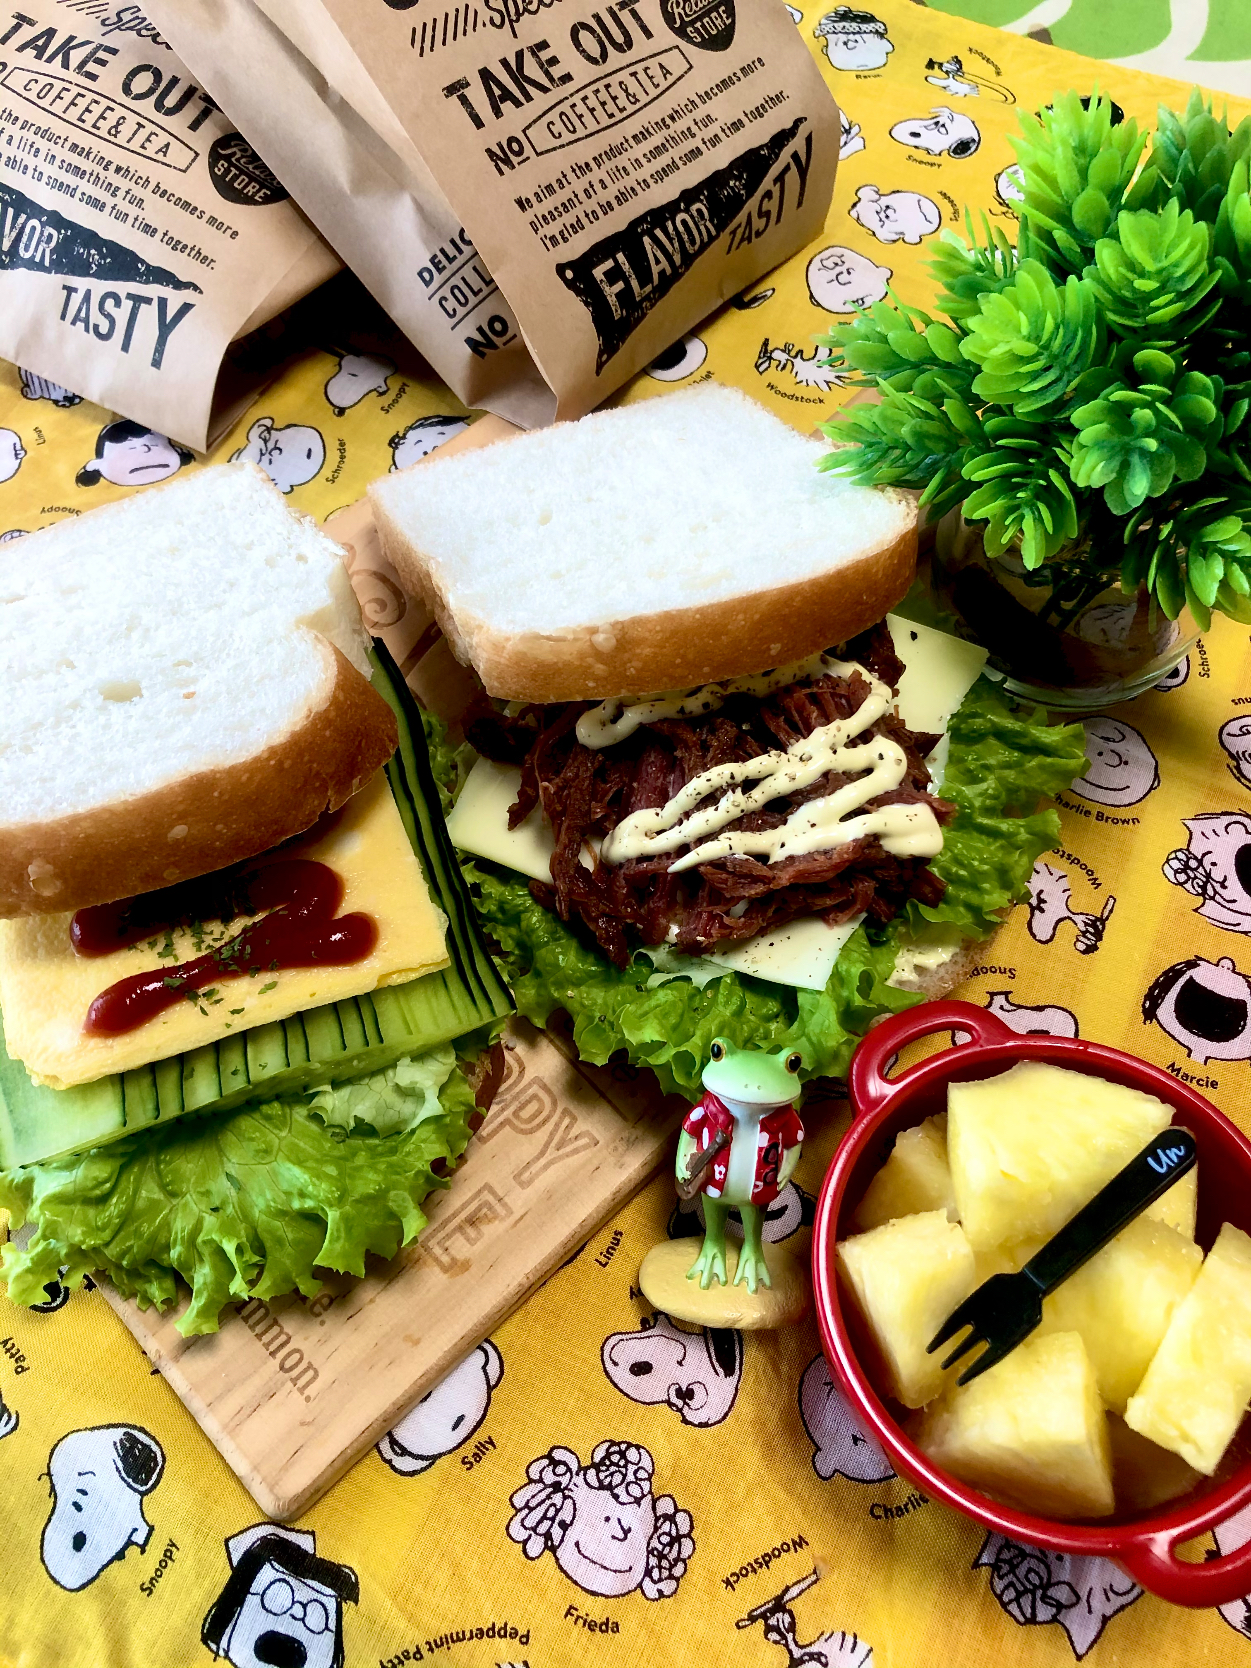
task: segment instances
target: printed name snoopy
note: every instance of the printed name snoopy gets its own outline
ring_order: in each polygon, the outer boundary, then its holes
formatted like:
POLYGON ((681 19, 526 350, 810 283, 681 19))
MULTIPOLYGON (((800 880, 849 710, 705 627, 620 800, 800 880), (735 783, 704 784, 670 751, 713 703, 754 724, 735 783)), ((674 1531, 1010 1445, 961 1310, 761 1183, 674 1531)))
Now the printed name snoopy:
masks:
POLYGON ((490 1407, 492 1394, 503 1376, 503 1361, 497 1346, 488 1339, 468 1355, 413 1407, 376 1445, 380 1457, 394 1471, 402 1475, 413 1475, 429 1469, 438 1458, 459 1448, 480 1428, 490 1407))
POLYGON ((110 1563, 122 1560, 131 1545, 145 1549, 154 1531, 144 1516, 143 1502, 162 1479, 166 1458, 159 1442, 146 1431, 130 1425, 109 1425, 76 1430, 59 1439, 51 1451, 47 1470, 53 1506, 41 1539, 41 1559, 50 1578, 64 1590, 77 1591, 93 1582, 110 1563))
POLYGON ((691 1515, 669 1495, 652 1494, 654 1462, 649 1450, 636 1444, 610 1440, 598 1443, 585 1467, 573 1450, 557 1445, 527 1466, 527 1482, 510 1497, 515 1511, 506 1531, 532 1561, 550 1550, 562 1572, 582 1590, 599 1596, 618 1597, 639 1589, 649 1601, 674 1596, 695 1548, 691 1515))

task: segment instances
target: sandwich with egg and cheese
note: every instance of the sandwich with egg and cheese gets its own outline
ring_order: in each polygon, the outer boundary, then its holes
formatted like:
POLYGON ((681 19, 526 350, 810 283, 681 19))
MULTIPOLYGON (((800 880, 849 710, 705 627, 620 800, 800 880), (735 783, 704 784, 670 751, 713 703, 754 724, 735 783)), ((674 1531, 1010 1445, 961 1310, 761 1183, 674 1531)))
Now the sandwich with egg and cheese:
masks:
POLYGON ((458 657, 476 669, 486 694, 464 727, 480 758, 457 789, 448 829, 466 859, 483 923, 503 953, 520 1011, 539 1024, 564 1008, 582 1057, 601 1064, 618 1050, 694 1099, 712 1038, 802 1052, 805 1076, 843 1076, 854 1044, 875 1018, 952 989, 1025 887, 1035 858, 1059 837, 1055 812, 1038 807, 1083 769, 1083 732, 1015 709, 984 675, 981 649, 891 613, 914 581, 917 545, 915 499, 899 491, 857 487, 815 468, 825 451, 738 392, 708 384, 458 455, 433 458, 370 488, 383 548, 407 586, 426 600, 458 657))
POLYGON ((9 674, 0 737, 0 1200, 33 1237, 6 1247, 2 1272, 15 1302, 41 1302, 46 1281, 102 1270, 142 1303, 173 1301, 180 1275, 194 1293, 182 1330, 212 1330, 227 1299, 318 1290, 315 1265, 361 1274, 366 1251, 390 1256, 424 1225, 420 1204, 465 1150, 474 1098, 456 1055, 473 1056, 511 1005, 483 943, 443 825, 420 715, 393 664, 371 648, 338 546, 289 509, 261 472, 245 464, 212 467, 5 546, 0 645, 9 674))

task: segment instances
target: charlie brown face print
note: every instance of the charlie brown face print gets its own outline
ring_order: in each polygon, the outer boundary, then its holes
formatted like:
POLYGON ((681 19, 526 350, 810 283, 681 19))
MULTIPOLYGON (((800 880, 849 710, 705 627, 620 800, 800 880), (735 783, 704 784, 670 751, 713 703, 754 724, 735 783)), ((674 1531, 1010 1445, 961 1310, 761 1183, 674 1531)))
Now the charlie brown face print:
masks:
POLYGON ((815 305, 829 312, 849 314, 866 308, 885 298, 892 276, 892 269, 876 264, 871 258, 845 246, 835 245, 818 252, 808 263, 807 278, 810 296, 815 305))
POLYGON ((1084 720, 1087 740, 1087 771, 1073 783, 1072 791, 1088 801, 1112 807, 1126 807, 1139 803, 1160 784, 1158 761, 1149 744, 1139 731, 1117 718, 1102 715, 1084 720))
POLYGON ((864 1430, 849 1402, 833 1380, 824 1356, 819 1353, 808 1365, 801 1378, 799 1388, 799 1406, 803 1426, 814 1446, 812 1462, 816 1475, 826 1481, 837 1476, 860 1483, 878 1483, 894 1478, 895 1472, 874 1438, 864 1430))

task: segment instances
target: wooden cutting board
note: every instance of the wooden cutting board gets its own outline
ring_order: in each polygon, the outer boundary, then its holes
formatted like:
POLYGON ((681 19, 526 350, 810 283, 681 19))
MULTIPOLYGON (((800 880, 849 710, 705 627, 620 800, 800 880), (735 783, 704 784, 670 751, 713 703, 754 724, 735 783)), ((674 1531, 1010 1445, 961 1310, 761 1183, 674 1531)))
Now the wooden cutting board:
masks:
POLYGON ((549 1036, 517 1021, 506 1035, 504 1080, 449 1189, 426 1203, 430 1221, 417 1244, 359 1280, 328 1274, 325 1293, 311 1301, 295 1296, 234 1306, 217 1334, 185 1339, 175 1330, 176 1311, 157 1317, 103 1285, 104 1295, 269 1519, 294 1518, 314 1501, 665 1163, 685 1102, 660 1097, 649 1073, 576 1065, 549 1036))
MULTIPOLYGON (((429 1223, 417 1244, 358 1280, 328 1274, 325 1293, 310 1302, 297 1296, 235 1305, 216 1334, 184 1340, 174 1325, 179 1310, 159 1317, 103 1286, 106 1298, 268 1517, 281 1521, 299 1515, 661 1167, 687 1103, 661 1097, 650 1074, 623 1067, 596 1069, 579 1064, 561 1037, 515 1022, 505 1037, 505 1073, 489 1113, 447 1189, 426 1203, 429 1223)), ((457 665, 427 611, 405 593, 379 548, 365 503, 334 516, 328 529, 348 550, 352 575, 369 627, 382 637, 420 700, 443 717, 456 718, 476 686, 472 675, 457 665)), ((462 449, 515 433, 502 419, 484 418, 442 450, 462 449)))

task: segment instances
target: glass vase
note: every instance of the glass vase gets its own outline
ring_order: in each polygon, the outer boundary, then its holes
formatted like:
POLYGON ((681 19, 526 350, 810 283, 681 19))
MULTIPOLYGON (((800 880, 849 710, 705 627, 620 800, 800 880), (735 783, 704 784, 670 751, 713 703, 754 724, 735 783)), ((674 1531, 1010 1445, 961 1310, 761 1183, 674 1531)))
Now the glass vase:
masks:
POLYGON ((993 558, 986 553, 980 524, 966 522, 957 509, 937 523, 931 562, 931 588, 941 624, 988 649, 988 664, 1011 692, 1063 711, 1090 712, 1132 698, 1156 684, 1182 660, 1198 640, 1199 627, 1187 609, 1171 621, 1145 590, 1129 594, 1081 540, 1044 568, 1029 572, 1014 547, 993 558))

